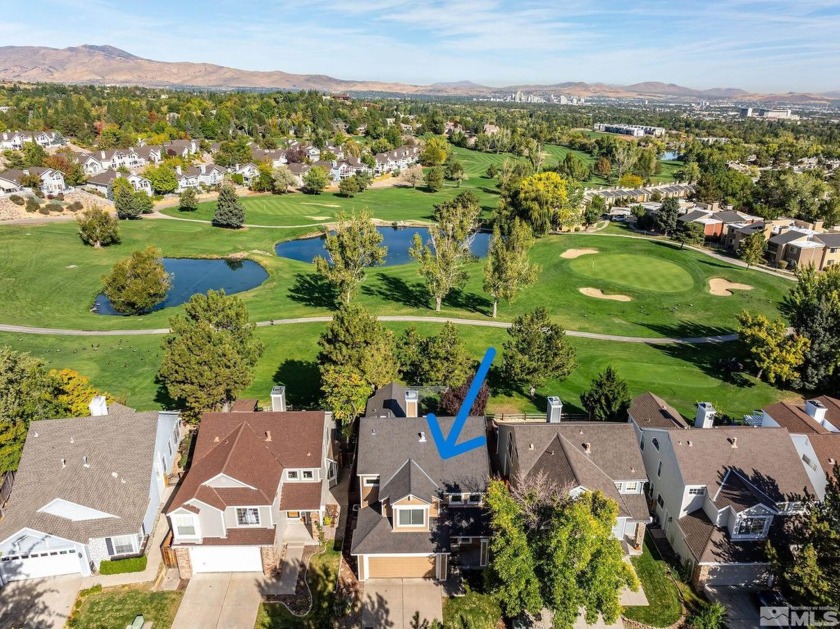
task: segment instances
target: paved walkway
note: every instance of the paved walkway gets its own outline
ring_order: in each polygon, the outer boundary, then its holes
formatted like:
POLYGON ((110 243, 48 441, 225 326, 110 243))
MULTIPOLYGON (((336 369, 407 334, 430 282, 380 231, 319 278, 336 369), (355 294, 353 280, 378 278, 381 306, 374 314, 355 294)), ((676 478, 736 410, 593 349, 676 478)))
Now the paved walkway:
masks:
POLYGON ((276 589, 276 594, 289 595, 294 594, 300 570, 302 566, 303 550, 304 546, 287 546, 283 557, 279 579, 279 583, 276 589))
POLYGON ((0 589, 0 628, 17 628, 60 629, 64 627, 81 586, 82 576, 72 575, 10 582, 0 589))
MULTIPOLYGON (((655 345, 670 344, 703 344, 727 342, 737 340, 738 334, 731 334, 700 337, 635 337, 566 330, 567 336, 615 342, 638 343, 655 345)), ((169 328, 122 330, 84 330, 36 327, 6 324, 0 324, 0 332, 9 332, 25 334, 65 336, 122 336, 161 335, 169 333, 169 328)), ((388 322, 442 323, 451 322, 452 324, 505 329, 511 327, 512 323, 493 320, 478 320, 444 317, 404 316, 377 316, 378 321, 388 322)), ((332 320, 332 316, 314 316, 288 319, 280 319, 257 322, 256 327, 265 327, 281 325, 327 322, 332 320)))

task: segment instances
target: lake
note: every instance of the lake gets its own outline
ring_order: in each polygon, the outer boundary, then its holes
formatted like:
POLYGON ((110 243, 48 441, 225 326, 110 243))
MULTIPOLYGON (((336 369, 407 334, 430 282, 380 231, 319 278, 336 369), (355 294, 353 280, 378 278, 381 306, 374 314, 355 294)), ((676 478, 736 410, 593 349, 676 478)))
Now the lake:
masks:
MULTIPOLYGON (((259 264, 251 260, 163 258, 162 263, 172 279, 172 285, 165 300, 152 309, 157 310, 186 303, 194 294, 205 293, 209 290, 225 290, 226 294, 234 294, 252 289, 263 283, 269 276, 268 272, 259 264)), ((117 316, 122 315, 113 308, 106 296, 101 293, 95 298, 93 311, 98 314, 117 316)))
MULTIPOLYGON (((378 227, 377 231, 383 235, 383 240, 381 244, 388 247, 388 253, 383 266, 390 266, 404 264, 412 261, 409 252, 415 234, 419 234, 424 241, 428 241, 428 228, 420 227, 408 228, 378 227)), ((277 243, 275 250, 278 256, 290 259, 310 263, 316 256, 325 255, 324 243, 325 238, 321 236, 277 243)), ((487 232, 477 232, 471 244, 471 252, 478 257, 486 257, 488 252, 491 234, 487 232)))
POLYGON ((660 158, 661 161, 671 161, 678 160, 680 156, 680 153, 675 151, 665 151, 660 158))

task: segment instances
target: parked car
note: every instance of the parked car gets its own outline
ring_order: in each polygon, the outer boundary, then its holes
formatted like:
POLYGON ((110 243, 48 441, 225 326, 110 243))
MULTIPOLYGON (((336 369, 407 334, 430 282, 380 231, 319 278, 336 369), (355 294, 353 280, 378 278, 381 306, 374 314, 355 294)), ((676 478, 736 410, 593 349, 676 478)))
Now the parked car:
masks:
POLYGON ((763 590, 757 593, 757 599, 760 607, 785 607, 789 605, 787 601, 781 593, 775 590, 766 589, 768 590, 763 590))

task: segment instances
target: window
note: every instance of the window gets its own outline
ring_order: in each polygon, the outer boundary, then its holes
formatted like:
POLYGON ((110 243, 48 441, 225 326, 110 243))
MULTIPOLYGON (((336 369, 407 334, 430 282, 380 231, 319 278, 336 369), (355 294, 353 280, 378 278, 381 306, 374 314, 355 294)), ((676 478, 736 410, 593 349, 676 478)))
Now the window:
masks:
POLYGON ((744 517, 739 520, 736 532, 739 535, 763 535, 768 518, 762 517, 744 517))
POLYGON ((660 461, 659 460, 657 472, 657 477, 661 477, 662 462, 660 461))
POLYGON ((664 507, 664 501, 661 496, 662 495, 657 495, 657 503, 660 507, 664 507))
POLYGON ((178 537, 195 537, 197 534, 194 517, 190 516, 176 516, 172 519, 174 520, 175 535, 178 537))
POLYGON ((803 454, 802 457, 803 462, 809 467, 816 472, 817 468, 817 464, 810 459, 806 454, 803 454))
POLYGON ((703 487, 697 487, 695 488, 690 488, 689 490, 689 494, 692 495, 704 495, 705 493, 705 488, 703 487))
POLYGON ((451 494, 449 497, 449 503, 452 504, 459 504, 463 503, 463 496, 460 494, 451 494))
POLYGON ((127 535, 125 536, 114 537, 110 538, 113 551, 111 554, 114 555, 130 554, 136 551, 135 542, 136 544, 136 536, 127 535))
POLYGON ((638 493, 639 489, 639 482, 635 481, 631 481, 624 484, 624 493, 638 493))
POLYGON ((657 451, 660 449, 658 440, 659 439, 655 438, 653 439, 652 440, 652 444, 657 451))
POLYGON ((472 504, 477 504, 481 502, 481 494, 479 493, 471 493, 469 496, 469 502, 472 504))
POLYGON ((379 478, 377 477, 375 478, 364 478, 364 479, 363 483, 365 487, 378 487, 379 485, 379 478))
POLYGON ((314 477, 314 473, 310 470, 303 470, 302 475, 303 479, 308 480, 312 480, 314 477))
POLYGON ((260 524, 259 509, 255 507, 250 507, 246 508, 236 508, 237 523, 241 526, 251 526, 260 524))
POLYGON ((398 514, 398 522, 400 526, 425 526, 425 509, 421 508, 408 509, 402 508, 397 510, 398 514))
POLYGON ((295 470, 289 470, 288 472, 287 470, 287 475, 288 479, 293 480, 297 480, 299 477, 299 472, 295 470))
POLYGON ((643 451, 644 451, 645 439, 643 434, 640 441, 640 450, 643 451))

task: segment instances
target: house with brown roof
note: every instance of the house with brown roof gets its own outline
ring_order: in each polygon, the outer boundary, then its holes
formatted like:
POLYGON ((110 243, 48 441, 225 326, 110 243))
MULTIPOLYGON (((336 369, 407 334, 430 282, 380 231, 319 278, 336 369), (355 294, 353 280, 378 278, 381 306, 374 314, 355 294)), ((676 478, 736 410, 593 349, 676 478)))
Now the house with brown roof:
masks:
POLYGON ((0 584, 11 581, 73 574, 88 576, 98 570, 102 561, 143 555, 161 509, 181 437, 179 414, 172 412, 138 412, 116 403, 108 404, 104 397, 97 396, 90 404, 91 417, 34 421, 30 425, 10 497, 0 521, 0 584))
POLYGON ((27 177, 37 177, 40 181, 38 188, 45 194, 57 194, 65 191, 67 187, 64 179, 64 175, 60 171, 44 167, 29 167, 22 170, 13 169, 0 172, 0 191, 9 192, 18 192, 24 189, 23 181, 27 177))
POLYGON ((827 482, 827 476, 833 473, 833 468, 840 463, 840 400, 826 395, 801 402, 779 402, 766 407, 761 411, 747 418, 751 425, 763 427, 780 427, 787 430, 799 456, 803 468, 813 484, 816 497, 820 500, 824 499, 827 482))
POLYGON ((253 411, 254 404, 234 406, 232 412, 204 413, 198 430, 192 464, 166 510, 173 534, 172 544, 182 579, 203 572, 262 572, 268 575, 276 568, 284 545, 301 546, 313 543, 313 529, 324 521, 328 504, 335 504, 328 489, 337 482, 337 464, 333 457, 334 422, 331 413, 322 411, 285 411, 285 392, 281 386, 272 391, 272 411, 253 411))
POLYGON ((527 476, 539 475, 560 491, 565 491, 574 496, 587 492, 599 491, 618 505, 618 513, 612 535, 621 542, 624 552, 631 555, 641 554, 646 526, 651 520, 645 496, 647 477, 632 425, 625 423, 574 421, 562 421, 560 412, 551 413, 552 403, 559 405, 559 398, 549 398, 549 409, 546 422, 495 422, 496 438, 495 464, 497 472, 513 484, 520 482, 527 476))
MULTIPOLYGON (((423 578, 446 580, 452 565, 456 565, 461 569, 479 569, 487 565, 489 554, 489 521, 483 502, 490 476, 490 466, 486 447, 478 448, 448 459, 442 459, 424 417, 418 417, 417 398, 406 393, 417 393, 397 386, 383 388, 399 395, 401 399, 387 400, 384 395, 374 396, 367 409, 375 414, 360 419, 357 460, 360 503, 350 551, 357 558, 359 580, 364 581, 377 578, 423 578)), ((468 417, 459 441, 464 441, 485 435, 484 417, 468 417)), ((454 418, 437 418, 444 434, 450 434, 454 418)))
MULTIPOLYGON (((691 566, 692 582, 696 585, 766 585, 769 574, 764 545, 772 530, 778 530, 784 517, 802 511, 801 496, 807 491, 814 493, 813 485, 799 462, 799 456, 786 430, 779 428, 756 429, 750 426, 714 426, 715 409, 708 403, 700 403, 693 428, 681 427, 667 418, 657 421, 655 408, 648 424, 638 407, 631 421, 635 426, 649 483, 648 497, 652 500, 655 517, 676 554, 691 566)), ((671 414, 660 408, 664 416, 671 414)))

